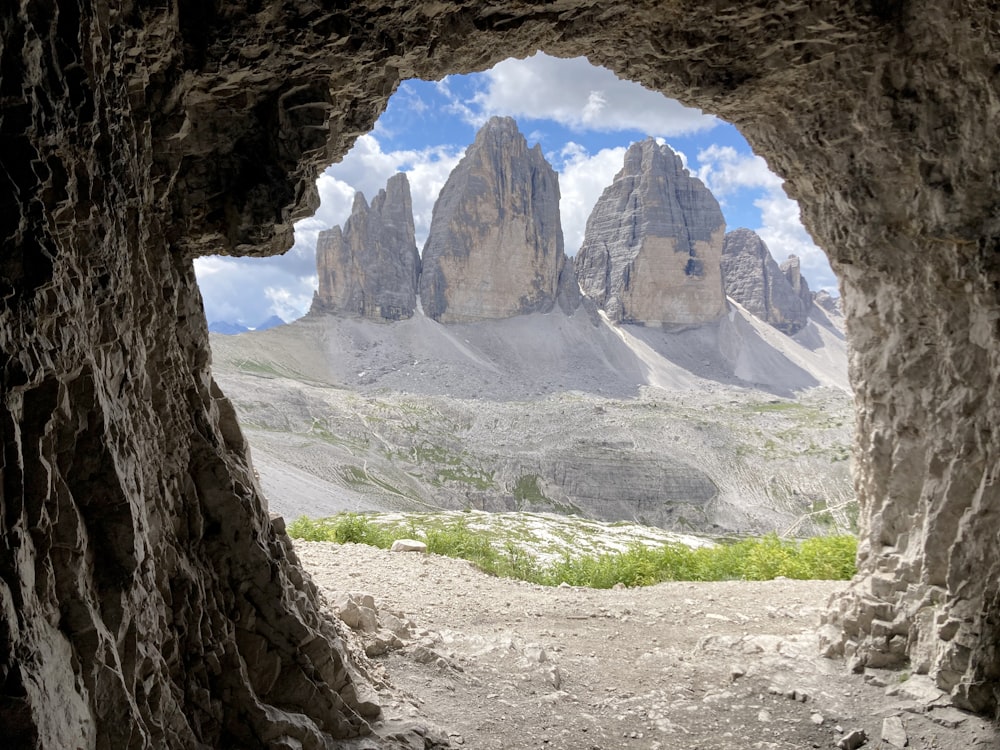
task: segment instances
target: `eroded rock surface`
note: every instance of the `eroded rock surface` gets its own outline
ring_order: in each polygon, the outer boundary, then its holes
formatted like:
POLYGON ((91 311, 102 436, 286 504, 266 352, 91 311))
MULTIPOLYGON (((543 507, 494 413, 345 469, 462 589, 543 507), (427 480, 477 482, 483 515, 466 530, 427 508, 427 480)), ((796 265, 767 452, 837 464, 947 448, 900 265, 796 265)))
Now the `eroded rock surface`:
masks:
POLYGON ((3 514, 0 518, 0 719, 9 745, 58 747, 323 746, 332 737, 359 733, 375 710, 310 587, 267 518, 230 405, 211 383, 207 333, 191 261, 200 254, 274 254, 291 246, 293 222, 316 207, 314 177, 371 126, 400 79, 467 72, 540 49, 561 56, 578 55, 737 124, 801 205, 803 219, 841 277, 858 404, 857 485, 862 508, 861 573, 831 617, 830 648, 849 652, 860 664, 887 663, 923 672, 962 706, 992 713, 1000 702, 1000 550, 1000 374, 1000 139, 996 127, 1000 27, 993 2, 750 3, 719 10, 703 3, 444 4, 399 2, 338 8, 284 3, 41 4, 18 0, 0 7, 0 137, 4 172, 0 184, 0 345, 3 514))
POLYGON ((576 257, 576 269, 582 291, 604 309, 613 320, 650 325, 681 326, 717 321, 725 309, 725 297, 721 280, 720 261, 726 224, 716 199, 700 181, 690 175, 675 152, 651 138, 629 147, 621 170, 597 202, 587 222, 584 241, 576 257))
POLYGON ((319 287, 315 295, 311 311, 315 313, 338 313, 378 320, 396 320, 411 317, 416 309, 417 280, 420 268, 420 257, 415 244, 412 205, 408 181, 404 173, 396 173, 375 197, 370 207, 360 192, 356 194, 351 214, 343 228, 335 227, 319 233, 316 250, 319 287))
MULTIPOLYGON (((767 246, 754 231, 744 228, 740 228, 726 234, 721 259, 722 271, 726 294, 744 307, 752 314, 788 335, 793 335, 805 326, 812 303, 810 298, 808 305, 804 303, 800 291, 794 288, 788 276, 793 270, 790 262, 787 273, 773 258, 767 246)), ((798 272, 798 259, 795 258, 794 272, 800 288, 808 289, 798 272)))
POLYGON ((543 156, 539 145, 529 149, 513 118, 494 118, 487 122, 447 180, 435 205, 430 229, 423 253, 423 270, 420 280, 420 295, 425 314, 441 322, 470 322, 552 310, 559 290, 559 279, 565 260, 559 212, 558 176, 543 156))

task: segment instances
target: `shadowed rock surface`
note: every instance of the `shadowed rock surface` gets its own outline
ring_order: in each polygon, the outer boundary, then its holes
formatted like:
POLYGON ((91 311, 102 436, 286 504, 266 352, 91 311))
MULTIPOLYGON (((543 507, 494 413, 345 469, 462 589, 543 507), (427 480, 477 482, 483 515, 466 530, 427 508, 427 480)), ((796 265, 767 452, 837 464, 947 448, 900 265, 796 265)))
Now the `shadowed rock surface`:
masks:
POLYGON ((425 314, 440 322, 469 322, 552 310, 558 292, 560 274, 565 260, 559 212, 558 176, 545 159, 538 144, 530 151, 513 118, 493 118, 481 130, 461 161, 450 174, 434 206, 432 221, 423 253, 423 270, 420 280, 420 296, 425 314))
POLYGON ((312 313, 326 312, 353 315, 379 320, 398 320, 412 316, 416 307, 416 292, 420 261, 414 238, 414 226, 409 184, 405 174, 399 172, 388 180, 386 189, 379 191, 369 208, 361 192, 356 194, 351 214, 343 228, 336 227, 319 233, 316 250, 319 285, 311 309, 312 313))
POLYGON ((0 721, 12 746, 180 747, 240 745, 321 747, 365 729, 376 709, 282 535, 269 522, 230 405, 211 380, 207 331, 191 260, 201 254, 273 255, 292 245, 292 224, 317 206, 314 178, 371 126, 401 79, 481 70, 511 55, 587 55, 593 63, 734 122, 779 175, 841 279, 858 405, 857 488, 862 507, 860 574, 829 616, 828 650, 850 655, 857 666, 884 664, 925 673, 960 706, 991 713, 1000 702, 1000 549, 1000 374, 1000 139, 996 127, 1000 30, 993 2, 748 3, 721 9, 698 2, 451 5, 403 2, 340 9, 318 4, 173 3, 124 5, 103 0, 52 7, 21 0, 0 6, 0 129, 4 177, 0 182, 0 351, 3 514, 0 518, 0 721))
POLYGON ((624 166, 598 200, 587 222, 584 241, 576 257, 576 268, 582 291, 608 313, 612 320, 649 325, 683 326, 717 321, 726 307, 719 264, 726 224, 718 204, 711 192, 684 168, 680 158, 670 148, 651 139, 631 145, 625 156, 624 166))
POLYGON ((767 246, 757 234, 750 229, 740 228, 725 234, 721 263, 726 295, 738 302, 752 314, 788 335, 794 335, 806 325, 811 302, 806 305, 781 268, 772 257, 767 246))

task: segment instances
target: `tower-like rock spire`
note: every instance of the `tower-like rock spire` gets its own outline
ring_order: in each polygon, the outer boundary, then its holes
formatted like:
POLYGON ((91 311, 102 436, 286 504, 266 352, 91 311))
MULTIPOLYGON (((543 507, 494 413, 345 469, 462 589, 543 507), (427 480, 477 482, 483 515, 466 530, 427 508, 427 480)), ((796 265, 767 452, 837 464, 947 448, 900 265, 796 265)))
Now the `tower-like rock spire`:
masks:
POLYGON ((583 244, 576 258, 576 270, 583 292, 605 310, 614 321, 652 325, 684 326, 716 321, 725 311, 725 299, 719 266, 726 223, 716 200, 700 180, 691 176, 676 153, 651 138, 631 145, 626 154, 623 168, 601 195, 588 220, 583 244))
POLYGON ((469 322, 551 310, 559 292, 559 279, 565 263, 560 217, 558 177, 537 145, 530 150, 514 119, 494 117, 482 128, 446 182, 435 205, 429 234, 423 253, 423 268, 419 288, 424 313, 441 322, 469 322))

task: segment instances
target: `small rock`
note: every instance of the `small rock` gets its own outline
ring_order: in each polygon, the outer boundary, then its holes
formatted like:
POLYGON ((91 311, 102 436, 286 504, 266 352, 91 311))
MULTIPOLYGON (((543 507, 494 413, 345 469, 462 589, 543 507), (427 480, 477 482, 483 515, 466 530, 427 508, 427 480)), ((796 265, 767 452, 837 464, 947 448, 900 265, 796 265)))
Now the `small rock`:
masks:
POLYGON ((758 713, 757 717, 758 721, 763 722, 769 722, 772 720, 772 716, 770 712, 766 709, 761 709, 758 713))
POLYGON ((967 715, 957 709, 949 707, 943 708, 935 708, 926 715, 935 723, 946 728, 956 728, 966 721, 967 715))
POLYGON ((427 553, 427 545, 421 541, 409 539, 399 539, 394 541, 389 551, 396 552, 414 552, 427 553))
POLYGON ((882 724, 881 737, 883 742, 898 748, 905 748, 908 744, 908 738, 904 726, 900 717, 896 716, 892 716, 884 719, 882 724))
POLYGON ((863 729, 856 729, 849 732, 837 742, 837 747, 843 750, 855 750, 867 743, 867 735, 863 729))
POLYGON ((742 666, 736 666, 731 669, 730 674, 730 681, 735 681, 741 677, 745 676, 747 670, 742 666))
POLYGON ((825 719, 822 714, 818 713, 814 713, 810 715, 810 719, 815 726, 820 726, 824 723, 825 719))

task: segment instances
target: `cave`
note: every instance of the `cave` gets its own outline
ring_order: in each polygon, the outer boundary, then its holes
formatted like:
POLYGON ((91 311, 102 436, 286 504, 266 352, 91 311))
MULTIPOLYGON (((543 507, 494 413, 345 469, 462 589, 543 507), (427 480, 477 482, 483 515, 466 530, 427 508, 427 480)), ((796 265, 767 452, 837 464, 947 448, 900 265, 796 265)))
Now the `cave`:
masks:
POLYGON ((354 3, 296 0, 117 2, 106 0, 12 0, 0 8, 0 369, 2 373, 0 534, 0 724, 13 747, 319 747, 364 733, 378 713, 363 658, 352 655, 297 561, 281 525, 267 515, 232 407, 213 381, 206 325, 192 260, 206 254, 269 255, 291 246, 293 222, 315 208, 314 177, 371 127, 400 80, 482 70, 511 55, 578 56, 734 123, 778 175, 840 278, 852 347, 851 375, 857 399, 856 486, 862 510, 859 572, 847 594, 832 604, 823 632, 827 650, 853 666, 897 666, 928 674, 961 707, 988 714, 1000 708, 1000 384, 1000 136, 1000 19, 993 3, 879 0, 838 3, 608 2, 354 3))

